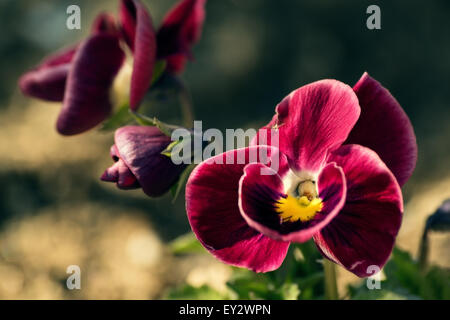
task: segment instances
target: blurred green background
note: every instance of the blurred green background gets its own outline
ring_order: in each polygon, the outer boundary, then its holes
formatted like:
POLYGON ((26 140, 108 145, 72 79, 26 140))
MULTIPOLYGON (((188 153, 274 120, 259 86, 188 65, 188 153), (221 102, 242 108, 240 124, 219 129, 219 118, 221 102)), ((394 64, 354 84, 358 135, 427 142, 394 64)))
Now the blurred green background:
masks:
MULTIPOLYGON (((59 136, 53 128, 60 106, 23 97, 17 89, 17 78, 52 51, 82 39, 96 14, 101 11, 117 12, 117 1, 27 0, 0 0, 0 7, 0 198, 0 299, 23 298, 162 298, 169 286, 185 282, 198 286, 208 284, 221 291, 230 274, 230 269, 206 255, 173 256, 165 243, 190 230, 185 214, 183 195, 172 205, 170 195, 158 200, 145 197, 141 191, 117 191, 113 185, 101 183, 98 178, 110 163, 108 152, 113 141, 112 134, 94 130, 86 134, 69 138, 59 136), (72 264, 80 265, 82 272, 82 290, 68 291, 65 285, 66 267, 72 264), (77 3, 81 8, 82 30, 66 29, 66 7, 77 3)), ((405 217, 397 244, 415 256, 425 219, 446 198, 450 198, 450 89, 450 2, 445 0, 426 1, 250 0, 210 0, 207 4, 207 16, 201 42, 194 48, 195 62, 189 63, 182 77, 192 94, 196 120, 203 120, 203 127, 225 128, 260 127, 271 119, 276 105, 282 98, 301 85, 324 78, 334 78, 353 85, 366 70, 392 92, 408 114, 414 126, 419 147, 419 159, 415 173, 404 189, 405 217), (366 9, 371 3, 381 6, 382 30, 366 29, 366 9)), ((432 237, 431 258, 434 264, 450 268, 450 237, 437 234, 432 237)), ((172 0, 145 0, 156 26, 160 24, 165 12, 176 2, 172 0)), ((339 270, 341 287, 357 280, 343 270, 339 270)))

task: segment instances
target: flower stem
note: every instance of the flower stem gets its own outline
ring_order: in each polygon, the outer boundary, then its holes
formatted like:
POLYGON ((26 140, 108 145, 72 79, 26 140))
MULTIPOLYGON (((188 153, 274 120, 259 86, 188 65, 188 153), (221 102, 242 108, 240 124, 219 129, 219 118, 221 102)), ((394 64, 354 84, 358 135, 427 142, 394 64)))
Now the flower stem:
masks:
POLYGON ((192 105, 192 100, 189 92, 185 87, 180 94, 180 103, 182 111, 183 119, 183 123, 187 128, 191 128, 193 126, 194 118, 193 110, 192 105))
POLYGON ((177 87, 179 101, 181 109, 183 121, 183 125, 187 128, 192 128, 194 120, 194 115, 192 103, 192 98, 189 90, 184 84, 182 80, 177 77, 173 77, 172 79, 175 83, 177 87))
POLYGON ((324 259, 323 266, 324 266, 325 288, 325 296, 327 300, 337 300, 339 296, 338 297, 338 292, 336 278, 336 273, 335 264, 329 260, 328 259, 324 259))
POLYGON ((422 236, 419 249, 419 254, 418 261, 419 269, 423 272, 427 271, 428 261, 429 242, 428 239, 428 231, 426 227, 425 229, 422 236))

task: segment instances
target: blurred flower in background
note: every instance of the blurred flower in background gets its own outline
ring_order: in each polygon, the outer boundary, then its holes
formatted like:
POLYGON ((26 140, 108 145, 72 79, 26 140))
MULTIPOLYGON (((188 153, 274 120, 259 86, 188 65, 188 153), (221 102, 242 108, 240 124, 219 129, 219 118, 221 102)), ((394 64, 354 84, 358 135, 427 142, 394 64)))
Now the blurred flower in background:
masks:
POLYGON ((114 16, 104 13, 98 15, 93 24, 91 35, 85 40, 78 44, 62 50, 46 58, 36 67, 22 76, 19 81, 19 86, 25 95, 49 101, 63 101, 63 107, 57 121, 57 129, 60 134, 67 135, 78 134, 91 129, 106 119, 123 101, 122 94, 113 91, 125 91, 125 104, 129 97, 129 105, 132 110, 137 110, 141 101, 152 83, 154 69, 157 58, 162 61, 167 60, 167 72, 180 72, 184 67, 186 57, 192 57, 191 46, 199 40, 205 15, 204 8, 206 0, 182 0, 169 12, 158 32, 155 33, 149 12, 140 0, 120 0, 120 19, 117 25, 114 16), (125 54, 120 41, 125 41, 133 55, 128 55, 132 63, 125 63, 125 54), (116 101, 111 101, 114 96, 116 101))

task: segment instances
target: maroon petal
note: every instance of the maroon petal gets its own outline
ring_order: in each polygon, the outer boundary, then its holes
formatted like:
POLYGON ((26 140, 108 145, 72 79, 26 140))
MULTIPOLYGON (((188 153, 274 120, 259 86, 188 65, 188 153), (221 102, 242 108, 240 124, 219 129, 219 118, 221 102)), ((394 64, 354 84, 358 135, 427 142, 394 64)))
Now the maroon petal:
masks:
MULTIPOLYGON (((144 192, 151 197, 161 196, 169 190, 179 178, 180 175, 186 167, 186 165, 175 165, 170 158, 160 153, 171 143, 171 139, 165 135, 156 127, 144 126, 126 126, 117 130, 115 134, 115 143, 120 157, 138 181, 144 192)), ((113 150, 113 157, 115 152, 113 150)))
POLYGON ((24 74, 19 80, 19 86, 21 90, 25 95, 49 101, 62 101, 64 97, 64 93, 68 72, 70 68, 70 63, 72 60, 77 48, 74 46, 66 48, 44 59, 37 67, 24 74))
POLYGON ((113 145, 112 147, 111 145, 110 151, 110 155, 114 162, 117 162, 119 160, 120 156, 120 155, 116 146, 117 145, 113 145))
POLYGON ((119 164, 117 160, 112 166, 105 170, 100 179, 103 181, 108 182, 117 182, 119 178, 119 164))
POLYGON ((118 30, 114 16, 108 13, 100 13, 96 18, 93 23, 91 30, 91 34, 104 33, 114 34, 118 33, 119 30, 118 30))
POLYGON ((126 42, 132 51, 134 51, 134 47, 136 35, 136 26, 137 22, 136 20, 137 12, 136 4, 134 0, 121 0, 119 10, 119 17, 124 38, 126 42))
POLYGON ((115 144, 110 149, 110 153, 111 157, 115 163, 103 173, 100 180, 107 182, 115 182, 118 188, 126 190, 140 188, 139 183, 134 175, 128 168, 125 163, 120 157, 120 154, 115 144))
MULTIPOLYGON (((318 172, 323 165, 328 152, 337 148, 344 142, 359 117, 360 109, 356 95, 348 85, 335 80, 322 80, 304 86, 294 91, 279 103, 276 109, 277 115, 271 122, 272 128, 278 128, 279 138, 279 149, 289 158, 290 166, 299 171, 305 170, 314 172, 318 172)), ((275 145, 272 140, 271 145, 275 145)))
POLYGON ((173 8, 167 14, 157 35, 158 51, 158 58, 166 58, 172 55, 181 54, 190 57, 190 48, 200 39, 205 15, 205 6, 206 0, 182 0, 173 8))
POLYGON ((279 215, 276 211, 276 205, 278 200, 285 197, 282 178, 278 174, 270 175, 261 175, 262 164, 250 164, 246 166, 244 170, 245 174, 240 180, 239 199, 239 204, 242 215, 249 225, 260 232, 274 239, 283 241, 304 242, 310 239, 336 216, 345 203, 346 191, 345 178, 342 169, 331 163, 322 170, 319 176, 318 182, 319 196, 322 200, 324 205, 323 209, 312 220, 305 222, 300 221, 294 222, 282 222, 279 215))
POLYGON ((187 59, 185 55, 181 54, 177 54, 166 58, 166 64, 165 71, 170 72, 168 73, 176 74, 181 72, 184 70, 187 59))
POLYGON ((373 150, 378 154, 395 176, 401 186, 409 179, 415 167, 417 159, 417 146, 416 139, 412 125, 408 117, 400 105, 388 90, 366 73, 365 72, 361 78, 353 88, 358 97, 361 108, 361 115, 357 123, 351 133, 346 143, 351 144, 359 144, 367 147, 373 150))
POLYGON ((276 124, 277 124, 278 120, 278 116, 276 113, 272 118, 272 120, 266 125, 259 129, 257 133, 250 142, 250 146, 265 145, 270 145, 279 146, 279 132, 276 124), (273 141, 272 140, 272 135, 273 135, 277 136, 277 140, 273 141))
POLYGON ((396 179, 376 153, 369 149, 358 145, 346 145, 341 147, 329 157, 329 161, 333 161, 343 168, 347 182, 347 199, 344 207, 338 215, 324 228, 314 236, 314 240, 324 256, 341 265, 358 276, 365 277, 371 274, 369 266, 375 266, 382 268, 385 264, 393 248, 396 236, 401 224, 403 207, 401 191, 396 179))
POLYGON ((67 76, 71 65, 69 63, 31 71, 23 75, 19 80, 19 86, 21 90, 25 95, 45 100, 58 102, 63 100, 67 76))
POLYGON ((118 188, 126 190, 131 189, 139 188, 140 186, 136 178, 123 161, 124 160, 120 159, 111 166, 111 167, 106 170, 101 177, 101 180, 107 182, 112 182, 116 183, 118 188))
POLYGON ((112 108, 109 95, 113 81, 124 60, 124 54, 119 45, 119 39, 116 35, 102 34, 98 34, 90 37, 81 44, 73 60, 73 65, 69 72, 63 106, 57 122, 57 128, 60 133, 64 135, 71 135, 80 133, 92 128, 104 120, 110 113, 112 108))
MULTIPOLYGON (((209 159, 198 165, 189 178, 186 188, 186 208, 190 224, 199 241, 216 257, 227 264, 248 268, 257 272, 267 272, 278 268, 284 260, 289 244, 288 242, 282 242, 274 240, 260 233, 249 226, 240 213, 238 203, 238 196, 239 182, 246 164, 250 162, 250 152, 258 153, 262 150, 267 153, 270 157, 278 153, 275 149, 266 147, 252 147, 243 149, 229 151, 209 159), (226 164, 227 159, 238 159, 246 159, 240 164, 226 164)), ((255 158, 254 162, 260 160, 255 158)))
POLYGON ((136 110, 151 84, 154 66, 156 59, 156 37, 151 18, 145 6, 139 0, 122 0, 120 7, 120 18, 126 41, 130 47, 134 54, 133 70, 131 79, 130 100, 130 106, 132 110, 136 110))
MULTIPOLYGON (((30 96, 49 101, 63 101, 67 77, 71 67, 71 63, 79 45, 75 45, 61 50, 43 60, 37 67, 23 75, 19 81, 19 86, 23 93, 30 96)), ((117 33, 117 29, 115 23, 114 18, 110 15, 104 13, 97 16, 93 24, 91 34, 107 33, 117 33)))
POLYGON ((74 46, 70 46, 59 51, 45 58, 37 68, 38 69, 46 67, 57 66, 69 63, 72 61, 78 48, 78 44, 74 46))

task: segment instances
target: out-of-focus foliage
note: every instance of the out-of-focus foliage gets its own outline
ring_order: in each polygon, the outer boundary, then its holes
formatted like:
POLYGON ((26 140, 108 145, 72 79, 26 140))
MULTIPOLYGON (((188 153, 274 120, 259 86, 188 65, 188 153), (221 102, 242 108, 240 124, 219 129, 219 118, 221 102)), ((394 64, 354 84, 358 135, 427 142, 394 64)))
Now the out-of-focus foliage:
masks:
POLYGON ((179 255, 195 253, 204 252, 204 248, 203 247, 200 243, 195 237, 196 236, 192 233, 188 233, 186 234, 181 236, 173 240, 169 245, 169 247, 172 253, 176 255, 179 255))
MULTIPOLYGON (((314 299, 323 297, 323 275, 320 255, 312 242, 308 242, 300 245, 292 245, 289 251, 286 259, 281 268, 269 273, 255 273, 246 269, 232 268, 233 272, 227 283, 228 292, 220 294, 213 289, 206 286, 196 288, 190 285, 182 285, 171 289, 165 297, 170 298, 197 299, 199 295, 204 299, 285 299, 291 300, 302 299, 314 299)), ((187 254, 198 251, 198 241, 192 236, 188 234, 182 238, 180 238, 173 243, 172 248, 178 254, 187 254)))
POLYGON ((199 287, 194 287, 190 285, 183 285, 175 290, 170 290, 166 297, 167 299, 182 300, 224 300, 229 299, 229 296, 225 294, 221 294, 212 288, 206 285, 199 287))
POLYGON ((409 253, 398 248, 395 248, 392 257, 384 269, 386 280, 381 282, 381 290, 368 290, 364 283, 361 287, 350 287, 351 297, 355 299, 377 299, 381 298, 388 299, 398 298, 411 299, 450 299, 450 270, 433 266, 424 271, 420 270, 418 263, 412 259, 409 253))
MULTIPOLYGON (((206 285, 197 287, 187 284, 175 287, 168 291, 166 298, 173 299, 285 299, 293 300, 298 299, 324 299, 323 282, 323 274, 320 255, 311 241, 300 245, 292 245, 285 262, 280 269, 264 274, 257 274, 244 269, 234 268, 231 278, 227 282, 228 292, 220 293, 206 285)), ((398 248, 395 248, 391 259, 384 268, 385 280, 381 281, 381 289, 368 289, 365 278, 359 286, 353 285, 348 285, 348 295, 342 298, 361 300, 374 299, 388 300, 409 299, 450 299, 450 270, 433 266, 427 271, 420 270, 418 263, 412 259, 410 254, 398 248)), ((178 239, 176 249, 177 254, 189 254, 198 250, 194 236, 187 235, 182 238, 178 239)))

